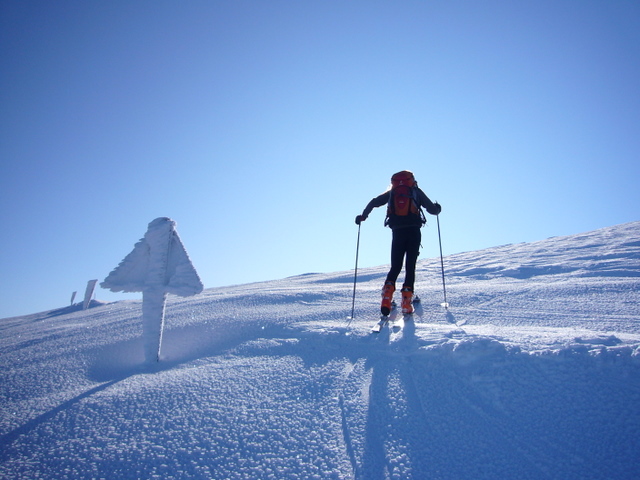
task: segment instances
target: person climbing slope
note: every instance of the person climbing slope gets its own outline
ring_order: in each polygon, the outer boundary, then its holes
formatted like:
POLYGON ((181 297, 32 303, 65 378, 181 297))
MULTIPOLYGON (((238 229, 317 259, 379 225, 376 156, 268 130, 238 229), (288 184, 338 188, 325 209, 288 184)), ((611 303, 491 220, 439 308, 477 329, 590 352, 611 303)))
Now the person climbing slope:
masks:
POLYGON ((415 272, 421 241, 421 228, 426 222, 422 207, 430 214, 437 215, 441 212, 441 206, 437 203, 432 202, 419 187, 412 172, 404 170, 394 174, 391 178, 391 184, 387 191, 372 199, 366 206, 361 215, 356 216, 355 222, 359 225, 366 220, 374 208, 387 205, 387 215, 384 224, 392 229, 391 262, 391 267, 386 278, 382 291, 381 313, 386 316, 391 312, 393 296, 396 289, 395 284, 405 261, 405 279, 401 290, 402 300, 401 306, 403 314, 411 314, 414 310, 412 302, 414 293, 415 272))

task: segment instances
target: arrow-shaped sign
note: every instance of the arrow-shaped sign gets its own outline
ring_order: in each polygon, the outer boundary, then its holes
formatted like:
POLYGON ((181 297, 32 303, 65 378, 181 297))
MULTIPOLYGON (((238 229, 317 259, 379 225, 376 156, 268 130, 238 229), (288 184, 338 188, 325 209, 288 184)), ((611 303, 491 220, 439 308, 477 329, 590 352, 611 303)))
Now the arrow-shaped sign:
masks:
POLYGON ((149 223, 147 232, 134 248, 100 285, 115 292, 143 292, 143 333, 145 348, 145 360, 150 361, 159 361, 164 321, 164 310, 167 293, 185 297, 200 293, 203 289, 203 285, 175 229, 175 222, 167 217, 160 217, 149 223))

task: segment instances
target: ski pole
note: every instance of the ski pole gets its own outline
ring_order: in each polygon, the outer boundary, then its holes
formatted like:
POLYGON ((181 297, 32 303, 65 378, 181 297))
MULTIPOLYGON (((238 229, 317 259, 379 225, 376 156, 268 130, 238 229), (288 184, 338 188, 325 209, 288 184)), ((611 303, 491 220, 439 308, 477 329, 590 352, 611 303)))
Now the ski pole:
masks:
POLYGON ((441 264, 442 278, 443 289, 444 297, 444 303, 441 305, 446 309, 448 309, 449 305, 447 301, 446 293, 445 280, 442 247, 441 234, 440 230, 439 215, 436 216, 437 219, 438 233, 440 253, 441 264))
POLYGON ((352 321, 354 317, 355 301, 356 292, 357 276, 358 258, 359 252, 360 230, 360 224, 358 224, 357 244, 356 251, 355 263, 354 282, 353 292, 352 305, 352 309, 348 324, 352 321))

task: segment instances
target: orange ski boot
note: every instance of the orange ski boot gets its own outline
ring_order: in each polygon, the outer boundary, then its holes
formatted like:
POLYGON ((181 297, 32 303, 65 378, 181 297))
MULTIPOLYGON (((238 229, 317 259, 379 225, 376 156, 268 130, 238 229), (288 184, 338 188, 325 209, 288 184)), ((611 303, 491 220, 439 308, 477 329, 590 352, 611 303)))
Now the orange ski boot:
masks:
POLYGON ((403 314, 411 314, 414 312, 413 301, 413 289, 409 287, 403 287, 401 291, 402 297, 402 303, 401 305, 403 314))
POLYGON ((387 316, 390 314, 392 306, 392 301, 395 290, 395 285, 391 282, 386 282, 382 290, 382 296, 381 311, 382 315, 387 316))

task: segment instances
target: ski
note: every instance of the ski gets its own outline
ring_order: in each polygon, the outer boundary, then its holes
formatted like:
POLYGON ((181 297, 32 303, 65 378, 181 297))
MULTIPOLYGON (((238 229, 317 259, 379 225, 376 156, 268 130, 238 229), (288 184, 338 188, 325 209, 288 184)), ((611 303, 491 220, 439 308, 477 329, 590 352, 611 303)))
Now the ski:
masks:
MULTIPOLYGON (((401 316, 397 315, 396 305, 395 300, 392 304, 392 310, 389 315, 381 315, 380 320, 372 327, 371 331, 374 333, 378 333, 387 325, 389 325, 391 329, 397 332, 402 329, 406 320, 413 320, 413 313, 405 313, 401 316)), ((418 305, 421 300, 416 294, 412 301, 413 305, 418 305)))
POLYGON ((397 315, 396 304, 394 300, 391 305, 391 312, 387 315, 381 315, 379 320, 373 327, 371 331, 374 333, 379 333, 390 321, 394 321, 397 315))
POLYGON ((399 316, 393 320, 390 324, 390 328, 394 331, 396 332, 400 330, 401 330, 404 325, 404 322, 406 314, 402 316, 399 316))
POLYGON ((384 327, 384 326, 388 324, 389 320, 389 316, 387 315, 381 315, 380 319, 372 328, 372 333, 379 333, 384 327))

